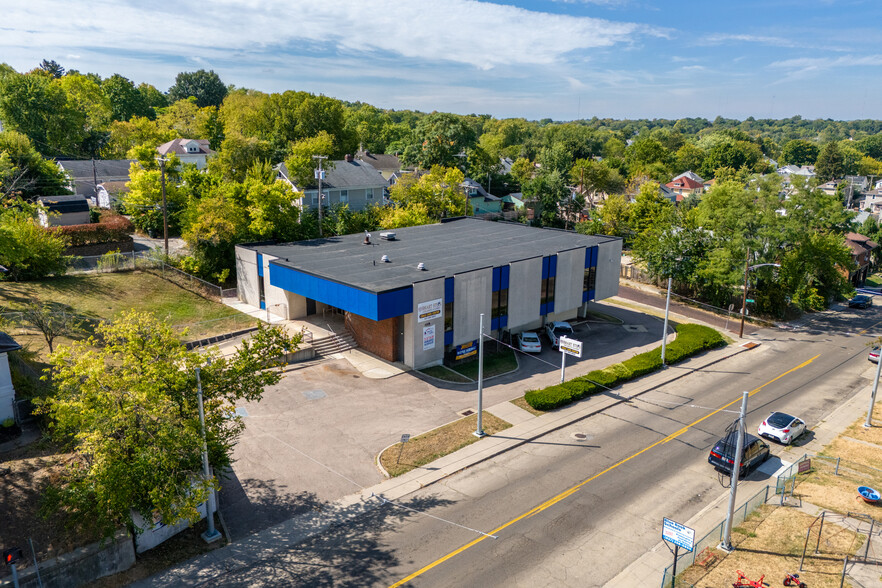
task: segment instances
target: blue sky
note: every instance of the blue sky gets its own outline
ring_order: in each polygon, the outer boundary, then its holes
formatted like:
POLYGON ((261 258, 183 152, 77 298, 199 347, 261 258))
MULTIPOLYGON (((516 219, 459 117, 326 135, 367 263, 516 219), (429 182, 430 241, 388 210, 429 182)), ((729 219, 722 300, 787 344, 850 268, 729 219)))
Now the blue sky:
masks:
POLYGON ((591 117, 636 118, 727 117, 882 118, 882 3, 877 0, 519 0, 506 3, 465 0, 229 0, 151 3, 129 0, 0 0, 0 60, 26 72, 46 57, 68 68, 108 76, 114 73, 167 90, 178 72, 213 68, 226 83, 271 92, 302 90, 389 108, 490 114, 499 117, 566 120, 591 117))

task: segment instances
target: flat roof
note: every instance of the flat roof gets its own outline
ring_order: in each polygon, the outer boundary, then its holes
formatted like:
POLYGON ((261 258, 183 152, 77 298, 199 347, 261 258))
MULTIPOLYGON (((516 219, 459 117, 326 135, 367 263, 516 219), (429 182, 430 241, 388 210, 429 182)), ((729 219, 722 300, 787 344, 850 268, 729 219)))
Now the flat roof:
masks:
POLYGON ((364 233, 274 245, 246 244, 242 246, 260 253, 279 257, 273 263, 315 276, 371 292, 382 292, 410 286, 414 283, 489 267, 497 267, 521 260, 546 256, 581 247, 590 247, 620 238, 605 236, 592 236, 559 230, 535 228, 515 223, 494 222, 471 218, 463 218, 437 224, 371 232, 371 245, 364 245, 364 233), (381 239, 380 232, 395 232, 396 240, 392 241, 381 239), (417 270, 418 263, 425 263, 425 270, 417 270), (381 261, 382 255, 387 255, 390 262, 381 261))

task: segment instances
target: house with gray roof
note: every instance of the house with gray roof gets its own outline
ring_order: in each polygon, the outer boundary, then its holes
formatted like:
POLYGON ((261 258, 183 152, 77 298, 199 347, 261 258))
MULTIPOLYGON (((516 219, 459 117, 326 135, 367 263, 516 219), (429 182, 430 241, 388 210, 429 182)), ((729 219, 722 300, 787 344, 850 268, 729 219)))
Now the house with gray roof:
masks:
MULTIPOLYGON (((322 182, 322 206, 328 207, 346 203, 351 211, 360 211, 371 205, 383 205, 385 192, 389 184, 387 179, 382 176, 379 171, 363 160, 356 160, 350 155, 345 160, 332 161, 330 166, 324 170, 324 178, 322 182)), ((318 206, 318 185, 313 183, 307 186, 299 186, 291 179, 286 165, 282 163, 277 168, 277 177, 291 185, 296 191, 302 193, 301 208, 314 208, 318 206)))
POLYGON ((45 227, 54 226, 63 226, 81 224, 88 224, 90 220, 89 204, 84 195, 60 195, 58 196, 50 196, 38 197, 37 201, 44 206, 39 212, 40 224, 45 227))
POLYGON ((205 139, 199 139, 179 138, 160 145, 157 149, 160 155, 167 156, 174 153, 183 164, 195 164, 198 170, 206 167, 208 158, 216 153, 210 147, 210 142, 205 139))
POLYGON ((364 150, 356 153, 356 159, 367 163, 379 172, 387 181, 395 173, 402 169, 400 160, 398 156, 393 154, 377 154, 364 150))
POLYGON ((92 201, 94 205, 104 208, 109 208, 111 198, 121 192, 126 190, 125 185, 129 180, 129 172, 131 164, 134 160, 129 159, 113 160, 91 160, 63 160, 57 161, 57 166, 71 178, 67 188, 76 195, 81 195, 92 201))

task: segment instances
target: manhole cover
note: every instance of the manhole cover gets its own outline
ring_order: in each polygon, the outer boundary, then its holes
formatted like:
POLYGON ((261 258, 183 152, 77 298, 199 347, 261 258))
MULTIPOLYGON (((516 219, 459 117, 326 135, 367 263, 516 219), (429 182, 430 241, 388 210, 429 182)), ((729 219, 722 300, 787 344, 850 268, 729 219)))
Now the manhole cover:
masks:
POLYGON ((461 411, 457 414, 464 417, 469 416, 476 414, 476 411, 472 409, 468 409, 461 411))
POLYGON ((310 390, 301 392, 305 398, 309 400, 315 400, 323 398, 327 396, 323 390, 318 389, 314 390, 310 390))
POLYGON ((578 441, 584 441, 588 440, 592 437, 591 436, 584 433, 578 432, 576 432, 571 435, 573 439, 574 439, 578 441))
POLYGON ((647 332, 647 330, 645 326, 641 325, 622 325, 625 330, 629 332, 647 332))

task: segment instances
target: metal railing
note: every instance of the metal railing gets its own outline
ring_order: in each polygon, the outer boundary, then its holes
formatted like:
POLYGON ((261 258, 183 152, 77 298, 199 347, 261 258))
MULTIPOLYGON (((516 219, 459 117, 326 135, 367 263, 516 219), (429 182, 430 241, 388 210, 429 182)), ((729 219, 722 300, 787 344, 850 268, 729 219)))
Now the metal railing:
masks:
MULTIPOLYGON (((682 572, 695 563, 696 557, 708 548, 712 548, 721 543, 726 520, 723 520, 709 532, 700 539, 694 543, 693 551, 681 555, 677 560, 677 569, 682 572)), ((733 523, 737 524, 742 522, 758 508, 768 501, 771 486, 767 486, 743 503, 733 514, 733 523)), ((673 563, 664 570, 661 586, 663 588, 671 588, 673 563)), ((690 585, 677 583, 682 588, 690 585)))

